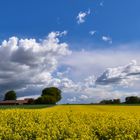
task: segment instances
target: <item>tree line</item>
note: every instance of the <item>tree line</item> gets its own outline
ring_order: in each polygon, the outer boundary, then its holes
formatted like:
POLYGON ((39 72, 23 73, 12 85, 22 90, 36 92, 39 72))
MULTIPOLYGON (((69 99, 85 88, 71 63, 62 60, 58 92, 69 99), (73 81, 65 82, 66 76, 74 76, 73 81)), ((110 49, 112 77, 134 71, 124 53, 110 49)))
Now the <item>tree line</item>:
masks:
MULTIPOLYGON (((41 96, 36 99, 31 99, 29 100, 29 104, 55 104, 60 101, 62 97, 61 94, 61 90, 59 88, 55 87, 46 87, 48 88, 44 88, 42 91, 42 92, 41 96)), ((101 104, 140 104, 140 97, 136 96, 129 96, 127 97, 126 97, 124 102, 120 102, 122 101, 119 99, 115 99, 103 100, 98 103, 101 104)), ((16 100, 17 98, 16 92, 13 90, 11 90, 7 92, 6 93, 4 97, 5 102, 7 100, 16 100)))
MULTIPOLYGON (((29 104, 55 104, 59 101, 60 101, 62 97, 61 94, 61 90, 56 87, 47 87, 46 89, 45 87, 42 91, 42 92, 41 96, 36 99, 31 99, 29 100, 29 104)), ((16 100, 17 98, 16 92, 13 90, 9 90, 11 91, 6 92, 4 97, 4 101, 9 100, 16 100)))
POLYGON ((136 96, 130 96, 126 97, 124 102, 120 102, 122 101, 119 99, 113 99, 111 100, 112 99, 107 100, 103 100, 98 104, 122 104, 120 103, 127 104, 140 104, 140 97, 136 96))

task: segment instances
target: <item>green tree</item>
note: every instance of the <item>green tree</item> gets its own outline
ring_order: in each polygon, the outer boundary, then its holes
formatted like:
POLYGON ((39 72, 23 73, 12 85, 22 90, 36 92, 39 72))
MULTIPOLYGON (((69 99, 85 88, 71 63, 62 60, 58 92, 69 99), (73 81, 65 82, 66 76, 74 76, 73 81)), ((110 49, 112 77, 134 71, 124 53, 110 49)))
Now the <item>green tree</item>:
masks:
POLYGON ((100 104, 120 104, 121 103, 120 99, 116 99, 110 100, 112 99, 108 100, 104 100, 100 101, 100 104))
POLYGON ((35 104, 55 104, 59 101, 60 101, 62 97, 61 96, 61 90, 55 87, 49 87, 44 89, 43 88, 41 96, 35 100, 35 104))
POLYGON ((16 92, 12 90, 8 91, 5 95, 4 100, 16 100, 17 96, 16 97, 16 92))
POLYGON ((42 101, 42 97, 38 97, 34 102, 36 104, 43 104, 42 101))
POLYGON ((42 90, 42 95, 40 96, 48 96, 46 97, 51 98, 49 96, 53 97, 53 98, 55 101, 56 102, 60 101, 62 97, 61 96, 61 90, 56 87, 48 87, 50 88, 46 88, 42 90))
POLYGON ((100 101, 100 104, 112 104, 114 102, 111 100, 104 100, 100 101))
POLYGON ((56 99, 52 96, 44 95, 46 96, 42 96, 42 103, 44 104, 48 103, 46 104, 55 104, 56 103, 56 99))
POLYGON ((130 104, 135 104, 140 103, 140 98, 136 96, 129 96, 131 97, 126 97, 125 99, 125 103, 130 104))
POLYGON ((120 104, 121 103, 120 99, 113 99, 113 104, 120 104))

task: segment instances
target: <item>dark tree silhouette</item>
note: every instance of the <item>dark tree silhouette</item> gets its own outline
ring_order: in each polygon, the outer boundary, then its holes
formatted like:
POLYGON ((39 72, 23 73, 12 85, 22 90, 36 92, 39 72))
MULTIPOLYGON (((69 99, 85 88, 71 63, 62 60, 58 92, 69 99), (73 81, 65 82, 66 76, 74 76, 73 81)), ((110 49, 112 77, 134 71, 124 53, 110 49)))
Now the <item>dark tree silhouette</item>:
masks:
POLYGON ((16 97, 16 92, 13 90, 8 91, 5 95, 4 100, 16 100, 17 96, 16 97))
POLYGON ((121 104, 120 99, 115 99, 111 100, 112 99, 108 100, 103 100, 99 103, 102 104, 120 104, 120 102, 121 104))
POLYGON ((126 97, 125 99, 125 103, 130 104, 135 104, 140 103, 140 98, 136 96, 129 96, 131 97, 126 97))
POLYGON ((62 97, 61 96, 61 90, 56 87, 49 87, 42 90, 41 98, 40 96, 37 100, 36 98, 35 102, 37 104, 55 104, 59 101, 60 101, 62 97))
POLYGON ((120 104, 121 103, 120 99, 113 99, 113 104, 120 104))
POLYGON ((61 100, 61 90, 55 87, 51 87, 43 89, 41 97, 42 96, 49 96, 47 97, 52 96, 55 100, 57 102, 61 100))

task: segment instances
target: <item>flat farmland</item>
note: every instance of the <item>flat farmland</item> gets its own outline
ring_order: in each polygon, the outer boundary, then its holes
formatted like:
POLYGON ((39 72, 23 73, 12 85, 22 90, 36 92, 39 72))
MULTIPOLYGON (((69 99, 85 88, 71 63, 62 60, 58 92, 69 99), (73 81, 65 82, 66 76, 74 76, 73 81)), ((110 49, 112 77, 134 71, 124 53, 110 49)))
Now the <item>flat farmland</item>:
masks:
POLYGON ((49 107, 45 106, 37 108, 14 108, 0 109, 0 139, 3 140, 66 140, 99 140, 126 140, 131 140, 140 139, 140 106, 129 106, 125 105, 123 106, 111 105, 105 106, 107 105, 56 105, 58 106, 49 107))

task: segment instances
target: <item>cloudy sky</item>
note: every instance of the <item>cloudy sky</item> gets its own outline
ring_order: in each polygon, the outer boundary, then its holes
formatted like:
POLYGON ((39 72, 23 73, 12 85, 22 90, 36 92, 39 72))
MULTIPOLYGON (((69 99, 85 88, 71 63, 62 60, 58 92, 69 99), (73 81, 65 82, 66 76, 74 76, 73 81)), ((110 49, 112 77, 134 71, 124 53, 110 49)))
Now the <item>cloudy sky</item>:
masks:
POLYGON ((85 103, 98 102, 103 99, 121 98, 122 102, 126 96, 135 95, 140 96, 140 15, 139 17, 140 10, 140 0, 119 0, 115 1, 111 0, 62 0, 61 1, 55 0, 5 0, 0 2, 0 84, 0 98, 2 99, 5 92, 12 89, 16 90, 17 94, 19 98, 30 97, 37 97, 41 94, 41 90, 46 87, 55 86, 61 89, 63 98, 61 103, 85 103))

